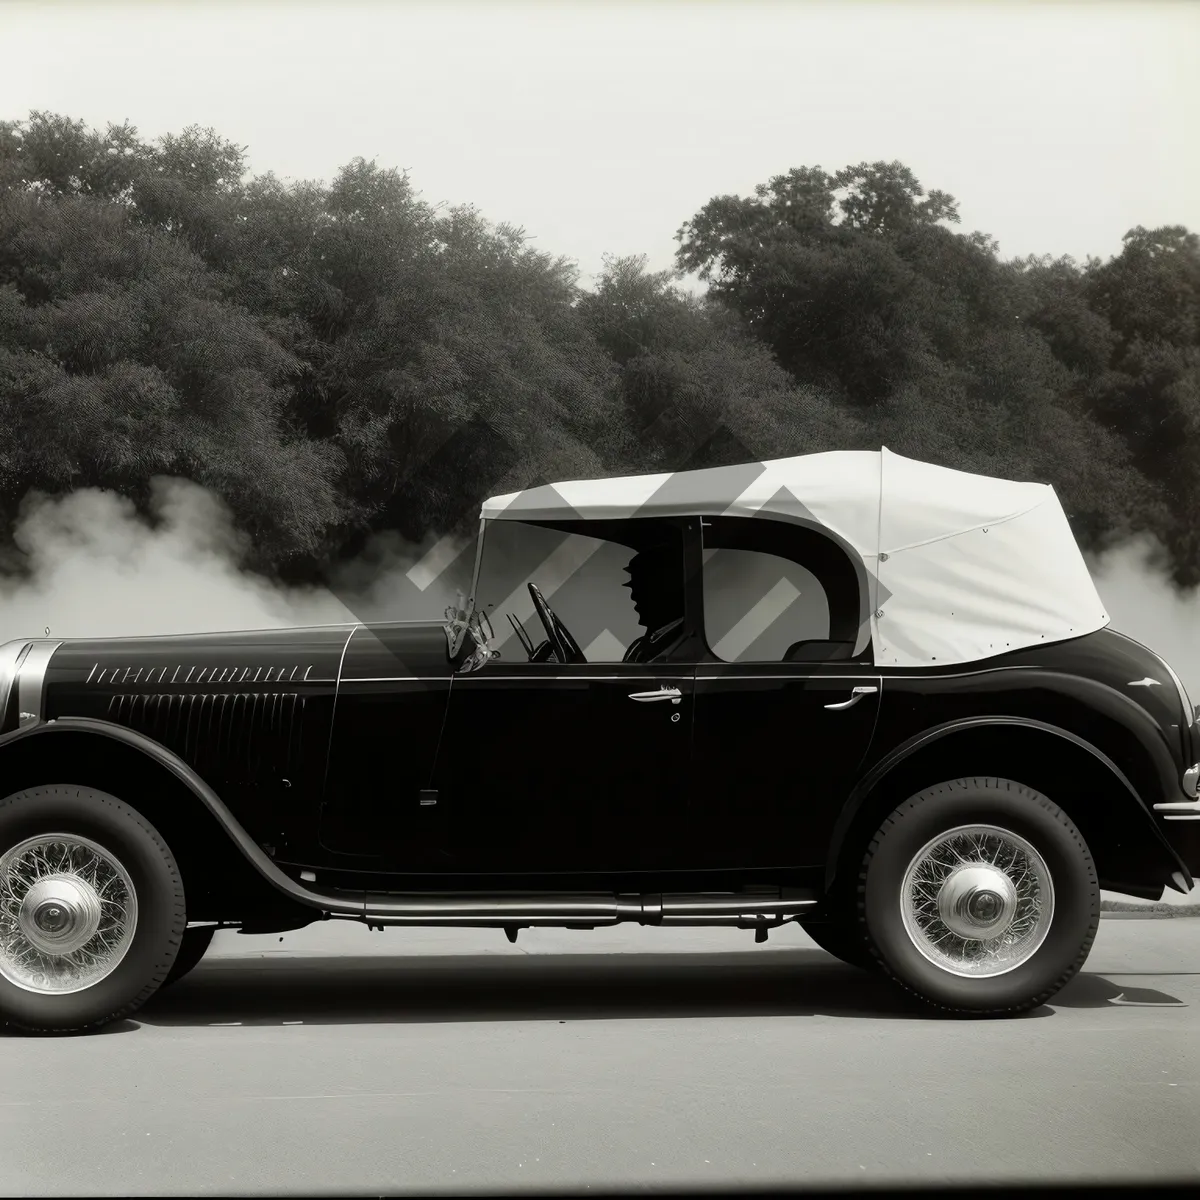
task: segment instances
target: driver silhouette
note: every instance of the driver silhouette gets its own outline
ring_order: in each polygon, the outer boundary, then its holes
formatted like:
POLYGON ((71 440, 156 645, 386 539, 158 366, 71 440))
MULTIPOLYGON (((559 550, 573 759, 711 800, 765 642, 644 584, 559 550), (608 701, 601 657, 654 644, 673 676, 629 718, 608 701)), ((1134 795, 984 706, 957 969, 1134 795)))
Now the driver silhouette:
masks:
POLYGON ((640 623, 647 631, 630 645, 623 658, 625 662, 640 663, 649 662, 673 649, 684 637, 685 590, 678 549, 669 543, 643 549, 631 558, 625 569, 631 578, 624 586, 628 588, 640 623))

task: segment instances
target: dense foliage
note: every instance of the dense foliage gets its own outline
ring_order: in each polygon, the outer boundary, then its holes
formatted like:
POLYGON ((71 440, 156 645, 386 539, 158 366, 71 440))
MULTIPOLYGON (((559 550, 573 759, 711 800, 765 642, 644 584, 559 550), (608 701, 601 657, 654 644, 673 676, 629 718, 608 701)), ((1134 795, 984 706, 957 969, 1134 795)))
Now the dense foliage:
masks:
POLYGON ((224 497, 253 544, 252 565, 287 577, 316 576, 381 528, 415 539, 468 526, 483 496, 554 478, 685 467, 837 448, 889 448, 945 465, 1055 484, 1085 545, 1095 547, 1142 530, 1166 547, 1177 583, 1200 583, 1200 543, 1189 518, 1200 496, 1200 239, 1182 228, 1131 231, 1113 260, 1003 260, 988 236, 961 233, 955 199, 923 187, 901 163, 860 164, 835 174, 799 167, 744 196, 713 198, 679 229, 678 267, 708 282, 699 299, 636 259, 611 260, 594 291, 581 288, 573 264, 529 248, 521 230, 488 224, 474 209, 433 207, 398 172, 356 159, 330 184, 286 184, 272 176, 249 177, 243 149, 195 127, 149 144, 127 125, 99 132, 57 115, 0 124, 0 500, 7 528, 28 491, 109 486, 145 504, 153 475, 187 475, 224 497))

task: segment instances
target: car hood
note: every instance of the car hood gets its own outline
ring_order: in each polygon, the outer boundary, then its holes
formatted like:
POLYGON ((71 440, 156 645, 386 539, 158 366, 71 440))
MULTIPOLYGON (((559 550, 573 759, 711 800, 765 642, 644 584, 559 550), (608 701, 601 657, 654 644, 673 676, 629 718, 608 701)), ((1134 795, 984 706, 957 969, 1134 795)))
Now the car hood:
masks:
POLYGON ((156 686, 204 691, 226 686, 335 685, 348 644, 355 633, 372 640, 384 631, 411 646, 439 646, 445 658, 445 624, 435 621, 416 621, 373 626, 370 633, 360 624, 245 630, 147 636, 65 639, 19 639, 0 646, 0 711, 5 732, 14 727, 21 713, 40 715, 46 695, 66 689, 75 694, 93 687, 120 687, 137 691, 156 686))

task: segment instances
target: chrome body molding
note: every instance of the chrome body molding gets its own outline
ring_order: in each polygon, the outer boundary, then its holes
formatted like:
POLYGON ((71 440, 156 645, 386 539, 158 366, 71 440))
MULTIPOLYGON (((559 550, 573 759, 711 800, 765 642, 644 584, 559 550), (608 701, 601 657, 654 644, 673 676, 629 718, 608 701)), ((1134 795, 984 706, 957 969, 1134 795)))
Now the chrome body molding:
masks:
POLYGON ((13 664, 14 680, 10 680, 0 713, 7 717, 8 704, 11 694, 12 681, 16 684, 17 713, 15 722, 5 720, 0 732, 8 732, 13 728, 25 728, 40 723, 44 718, 44 698, 46 674, 55 653, 63 644, 62 640, 33 639, 22 644, 23 648, 13 664))
POLYGON ((21 666, 33 643, 32 639, 16 639, 0 645, 0 735, 15 727, 18 719, 15 713, 10 718, 9 711, 12 699, 13 687, 17 680, 21 666))
POLYGON ((1161 802, 1154 805, 1155 809, 1163 814, 1164 820, 1200 820, 1200 799, 1186 801, 1161 802))
POLYGON ((323 908, 333 917, 353 917, 377 925, 448 925, 495 928, 511 926, 611 925, 634 923, 645 926, 670 926, 764 928, 786 924, 817 906, 818 900, 812 893, 786 888, 773 889, 768 893, 722 893, 636 894, 605 892, 555 893, 545 892, 361 893, 354 912, 345 912, 345 893, 311 888, 310 906, 323 908), (330 904, 336 898, 338 912, 330 904))

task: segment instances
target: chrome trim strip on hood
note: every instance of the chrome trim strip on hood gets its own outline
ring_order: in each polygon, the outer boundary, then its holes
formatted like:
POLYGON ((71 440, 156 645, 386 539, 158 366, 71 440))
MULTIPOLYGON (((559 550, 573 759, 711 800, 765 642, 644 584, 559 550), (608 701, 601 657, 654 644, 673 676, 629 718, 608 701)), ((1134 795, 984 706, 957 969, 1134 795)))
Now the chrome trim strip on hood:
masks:
POLYGON ((52 658, 63 642, 59 640, 36 639, 31 642, 20 666, 17 680, 18 696, 18 729, 41 722, 44 718, 44 688, 46 674, 52 658))
POLYGON ((16 639, 0 645, 0 735, 9 731, 7 716, 12 695, 13 684, 17 679, 23 662, 33 643, 31 639, 16 639))

